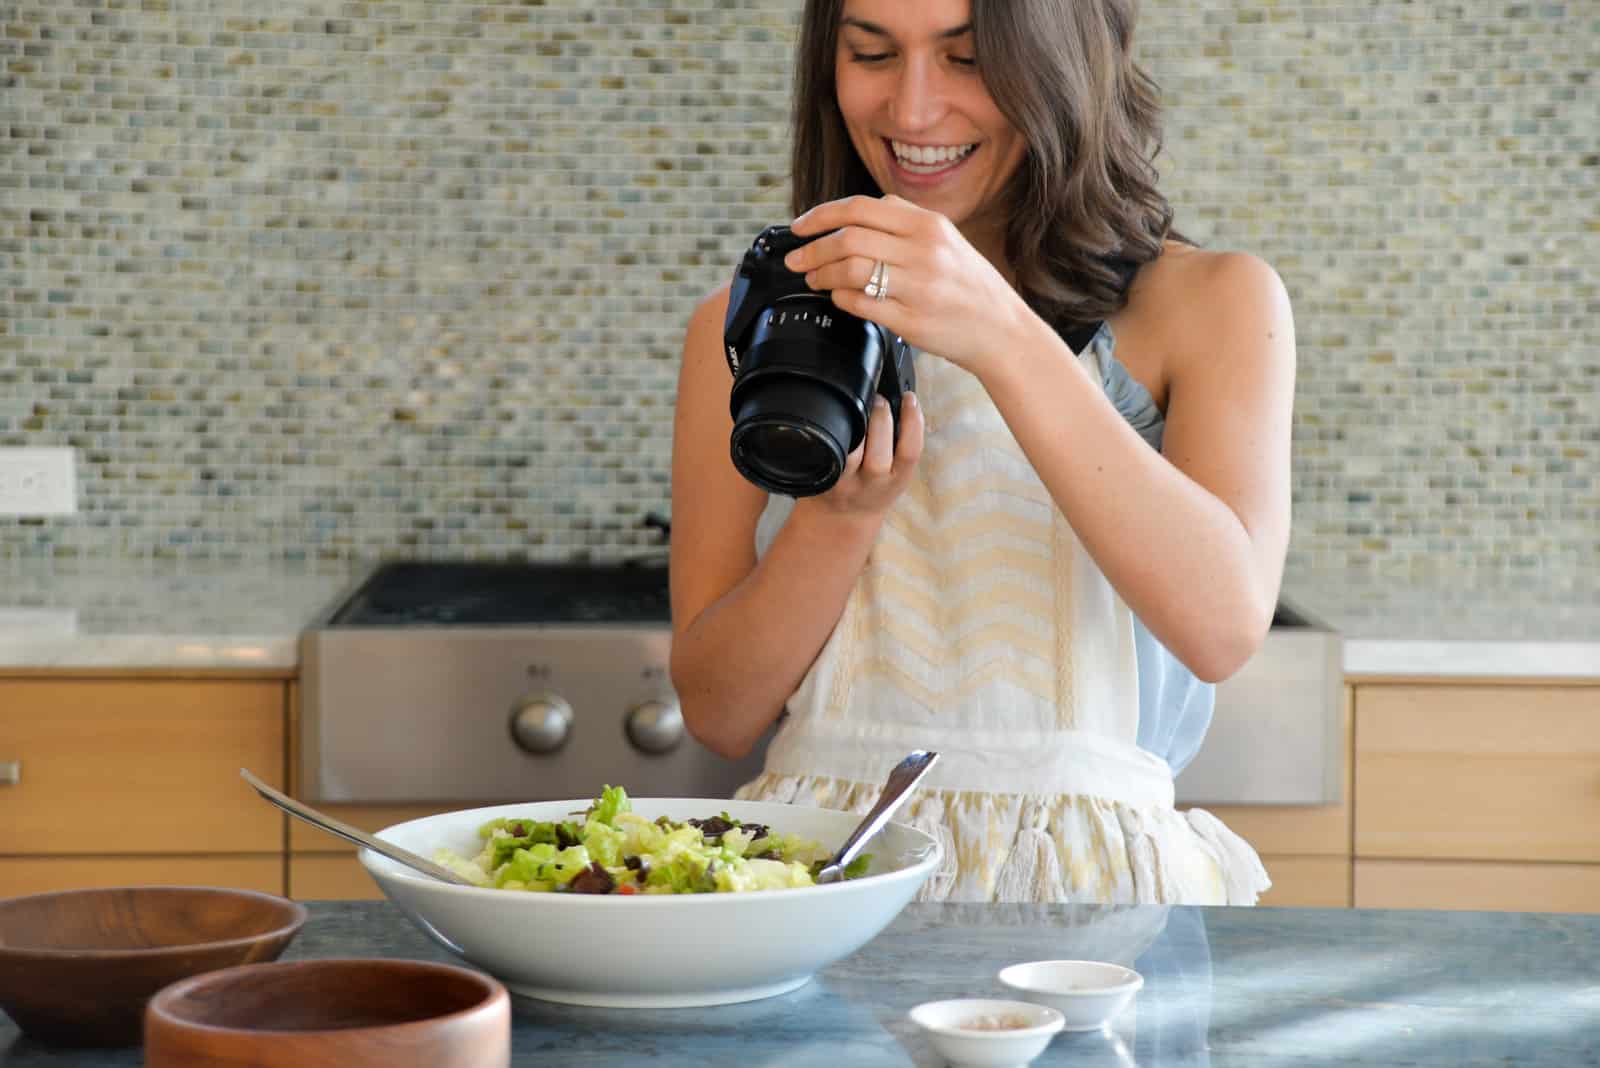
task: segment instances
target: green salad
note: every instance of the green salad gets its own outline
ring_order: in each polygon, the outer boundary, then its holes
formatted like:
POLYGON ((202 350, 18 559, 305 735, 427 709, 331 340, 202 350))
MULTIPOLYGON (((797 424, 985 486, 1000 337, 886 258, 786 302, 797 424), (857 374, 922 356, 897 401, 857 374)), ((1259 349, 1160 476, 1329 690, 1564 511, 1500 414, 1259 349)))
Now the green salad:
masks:
MULTIPOLYGON (((484 847, 471 859, 444 847, 436 851, 434 860, 480 886, 520 891, 623 895, 739 892, 813 886, 816 875, 831 858, 818 842, 774 832, 768 826, 737 821, 724 812, 710 818, 675 821, 663 816, 651 821, 634 813, 624 788, 607 786, 587 810, 565 821, 537 821, 512 817, 492 819, 478 829, 484 847)), ((863 855, 846 867, 845 879, 863 876, 871 856, 863 855)))

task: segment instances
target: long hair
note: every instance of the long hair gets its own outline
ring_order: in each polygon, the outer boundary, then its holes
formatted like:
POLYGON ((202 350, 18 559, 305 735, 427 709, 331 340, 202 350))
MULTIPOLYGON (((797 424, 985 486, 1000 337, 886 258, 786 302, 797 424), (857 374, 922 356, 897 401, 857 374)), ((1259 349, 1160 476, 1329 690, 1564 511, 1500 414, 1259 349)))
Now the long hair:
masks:
MULTIPOLYGON (((1172 230, 1173 209, 1158 189, 1154 159, 1161 149, 1159 89, 1131 56, 1138 0, 969 0, 978 69, 999 110, 1021 134, 1028 150, 1004 193, 1010 205, 1004 250, 1023 296, 1047 321, 1084 323, 1105 317, 1124 306, 1129 272, 1159 256, 1166 238, 1183 239, 1172 230)), ((807 0, 800 27, 792 120, 792 207, 796 215, 822 202, 852 195, 881 193, 850 142, 837 101, 834 70, 843 0, 807 0)))

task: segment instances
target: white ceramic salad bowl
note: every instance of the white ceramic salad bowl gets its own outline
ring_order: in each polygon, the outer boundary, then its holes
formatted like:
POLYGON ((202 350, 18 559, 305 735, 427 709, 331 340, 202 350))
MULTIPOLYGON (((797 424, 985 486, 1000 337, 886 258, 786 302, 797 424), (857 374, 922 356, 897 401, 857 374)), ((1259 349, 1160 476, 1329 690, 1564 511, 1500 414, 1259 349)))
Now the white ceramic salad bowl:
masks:
MULTIPOLYGON (((803 985, 819 970, 859 949, 888 925, 941 863, 938 840, 914 827, 891 822, 866 848, 872 859, 866 876, 828 885, 737 893, 620 896, 529 892, 451 885, 423 876, 364 848, 358 857, 387 897, 436 942, 496 977, 514 992, 551 1001, 598 1006, 664 1008, 725 1004, 779 995, 803 985)), ((702 819, 722 813, 838 849, 861 818, 845 812, 781 804, 710 799, 632 799, 632 810, 645 818, 702 819)), ((571 819, 592 803, 587 799, 484 807, 411 820, 379 831, 377 837, 431 859, 441 847, 470 858, 481 848, 478 827, 497 816, 540 821, 571 819)))

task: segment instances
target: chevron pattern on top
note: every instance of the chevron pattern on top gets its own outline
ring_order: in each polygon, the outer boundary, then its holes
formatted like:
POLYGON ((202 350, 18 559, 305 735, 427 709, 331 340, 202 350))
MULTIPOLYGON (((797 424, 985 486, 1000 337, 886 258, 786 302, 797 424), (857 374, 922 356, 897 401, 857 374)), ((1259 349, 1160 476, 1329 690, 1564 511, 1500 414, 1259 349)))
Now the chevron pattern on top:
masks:
MULTIPOLYGON (((945 850, 942 868, 921 889, 923 900, 1249 903, 1269 882, 1252 850, 1224 827, 1195 824, 1204 813, 1179 814, 1170 804, 1171 776, 1137 748, 1138 688, 1136 664, 1121 654, 1117 634, 1132 636, 1132 617, 1053 502, 976 378, 934 356, 918 358, 919 390, 927 428, 924 453, 908 489, 895 501, 830 638, 787 707, 791 713, 768 752, 767 769, 737 796, 864 812, 877 800, 886 769, 912 748, 938 747, 947 759, 898 817, 936 836, 945 850)), ((1079 357, 1086 369, 1098 373, 1100 353, 1088 349, 1079 357)))
POLYGON ((1016 710, 1026 722, 1039 723, 1063 699, 1060 655, 1071 648, 1061 629, 1071 623, 1061 592, 1070 590, 1071 553, 1062 554, 1055 505, 976 377, 937 358, 924 357, 919 364, 919 397, 929 432, 912 483, 895 503, 852 596, 849 626, 842 626, 833 654, 838 657, 832 697, 879 707, 915 705, 931 714, 958 704, 1016 710))

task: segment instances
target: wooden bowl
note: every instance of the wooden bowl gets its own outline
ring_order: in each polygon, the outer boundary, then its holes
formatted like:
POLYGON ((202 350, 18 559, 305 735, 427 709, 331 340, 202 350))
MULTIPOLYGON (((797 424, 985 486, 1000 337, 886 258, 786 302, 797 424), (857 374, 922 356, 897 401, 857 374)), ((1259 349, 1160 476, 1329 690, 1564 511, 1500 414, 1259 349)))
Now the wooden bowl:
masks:
POLYGON ((214 1068, 219 1065, 248 1065, 254 1068, 505 1068, 510 1062, 510 999, 504 987, 492 977, 464 967, 414 960, 384 959, 322 959, 241 966, 188 978, 161 991, 146 1007, 145 1068, 214 1068))
POLYGON ((137 1045, 147 1002, 162 987, 196 973, 277 958, 308 918, 304 905, 256 891, 204 887, 148 886, 61 891, 0 900, 0 1005, 24 1033, 43 1042, 74 1046, 137 1045))

